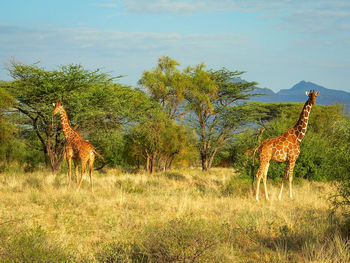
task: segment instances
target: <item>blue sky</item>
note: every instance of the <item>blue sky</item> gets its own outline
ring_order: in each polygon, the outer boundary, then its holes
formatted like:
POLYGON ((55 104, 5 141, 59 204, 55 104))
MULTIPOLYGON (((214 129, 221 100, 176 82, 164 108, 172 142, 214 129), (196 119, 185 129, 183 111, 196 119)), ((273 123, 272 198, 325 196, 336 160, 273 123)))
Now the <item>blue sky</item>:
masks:
POLYGON ((127 75, 119 82, 135 86, 143 71, 155 67, 158 58, 164 55, 174 58, 184 67, 204 62, 208 68, 217 69, 223 67, 233 70, 245 70, 244 79, 258 82, 260 87, 266 87, 275 91, 288 88, 302 80, 310 81, 328 88, 350 91, 350 0, 271 0, 267 1, 249 0, 124 0, 0 0, 0 79, 10 80, 6 67, 10 59, 29 64, 40 61, 40 65, 50 70, 60 65, 78 63, 89 69, 99 68, 114 75, 127 75))

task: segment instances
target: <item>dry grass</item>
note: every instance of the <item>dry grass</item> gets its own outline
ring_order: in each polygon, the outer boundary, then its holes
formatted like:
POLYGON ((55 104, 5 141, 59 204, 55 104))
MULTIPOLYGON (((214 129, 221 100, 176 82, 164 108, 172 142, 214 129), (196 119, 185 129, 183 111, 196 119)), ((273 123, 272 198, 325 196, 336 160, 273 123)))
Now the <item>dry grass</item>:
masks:
POLYGON ((340 216, 330 218, 326 197, 333 189, 325 183, 312 183, 301 180, 294 188, 294 201, 289 200, 286 189, 283 201, 277 201, 279 187, 268 182, 271 201, 265 201, 262 194, 260 202, 256 202, 252 195, 250 182, 235 175, 232 169, 213 169, 206 173, 194 168, 150 175, 146 174, 126 174, 116 170, 110 170, 105 173, 95 173, 93 193, 90 189, 87 176, 78 193, 74 187, 68 188, 65 174, 56 175, 42 173, 22 174, 0 174, 0 261, 8 262, 29 260, 47 262, 61 261, 80 262, 174 262, 179 261, 194 262, 350 262, 349 242, 342 229, 345 223, 340 216), (49 255, 57 254, 56 258, 46 258, 35 260, 36 254, 45 255, 44 251, 49 255), (27 255, 20 251, 16 246, 22 246, 29 246, 27 255))

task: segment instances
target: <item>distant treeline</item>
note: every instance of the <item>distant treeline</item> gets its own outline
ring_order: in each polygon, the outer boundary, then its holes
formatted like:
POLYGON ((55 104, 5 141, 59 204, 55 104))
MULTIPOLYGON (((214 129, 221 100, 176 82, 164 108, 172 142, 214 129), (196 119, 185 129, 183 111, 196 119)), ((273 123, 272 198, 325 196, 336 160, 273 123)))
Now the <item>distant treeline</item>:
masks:
MULTIPOLYGON (((13 80, 0 82, 0 171, 8 171, 12 169, 34 170, 44 166, 55 172, 65 168, 64 161, 65 140, 59 118, 52 116, 53 107, 52 103, 61 102, 67 111, 72 126, 82 134, 83 138, 89 140, 105 158, 109 167, 120 167, 131 170, 146 169, 149 173, 180 166, 201 166, 204 171, 216 165, 232 166, 238 168, 243 174, 249 173, 250 167, 245 161, 244 153, 247 149, 256 147, 259 128, 264 127, 263 139, 277 136, 296 123, 303 105, 302 103, 258 103, 249 101, 256 93, 257 83, 243 79, 243 72, 230 70, 223 68, 218 70, 208 69, 202 64, 180 70, 178 62, 168 57, 161 57, 155 67, 145 71, 140 78, 138 87, 125 86, 118 83, 120 76, 114 77, 97 69, 93 71, 85 69, 80 65, 65 65, 53 70, 47 70, 36 64, 28 65, 12 61, 8 69, 13 80)), ((350 154, 349 143, 350 139, 349 116, 344 115, 342 105, 323 106, 315 105, 312 110, 307 133, 301 144, 301 153, 296 165, 295 176, 315 180, 328 180, 340 178, 349 172, 350 154)), ((269 172, 269 177, 282 177, 284 164, 273 164, 269 172)))

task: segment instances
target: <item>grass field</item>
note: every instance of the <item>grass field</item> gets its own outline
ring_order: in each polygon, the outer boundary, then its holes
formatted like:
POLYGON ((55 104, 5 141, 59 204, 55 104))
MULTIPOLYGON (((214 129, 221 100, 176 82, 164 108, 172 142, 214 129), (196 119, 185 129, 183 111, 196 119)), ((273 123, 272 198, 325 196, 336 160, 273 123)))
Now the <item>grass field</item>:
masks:
POLYGON ((329 205, 327 197, 333 190, 329 184, 296 180, 294 186, 294 200, 290 201, 286 187, 282 201, 277 200, 279 182, 268 181, 268 185, 271 201, 266 201, 262 191, 260 203, 254 200, 249 180, 235 175, 233 169, 215 168, 205 174, 196 168, 153 174, 129 174, 116 170, 109 170, 104 173, 95 173, 93 191, 90 190, 88 177, 83 181, 82 188, 77 192, 74 184, 68 189, 66 174, 53 175, 43 172, 27 174, 0 174, 0 262, 350 262, 349 243, 349 223, 339 215, 330 216, 329 205))

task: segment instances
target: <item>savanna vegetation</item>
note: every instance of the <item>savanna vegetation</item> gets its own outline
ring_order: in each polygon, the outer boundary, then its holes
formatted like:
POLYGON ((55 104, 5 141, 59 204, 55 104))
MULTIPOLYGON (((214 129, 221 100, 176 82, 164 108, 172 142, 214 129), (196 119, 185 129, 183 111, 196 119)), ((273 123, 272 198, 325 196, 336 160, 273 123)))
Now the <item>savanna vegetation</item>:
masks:
POLYGON ((155 67, 145 70, 136 88, 119 84, 120 75, 115 77, 98 70, 88 70, 79 65, 65 65, 53 70, 42 68, 39 64, 27 65, 12 60, 8 69, 12 80, 0 82, 0 262, 349 262, 350 147, 350 120, 342 105, 315 105, 312 110, 307 133, 301 144, 301 152, 294 171, 295 199, 278 201, 276 196, 286 164, 271 163, 268 175, 268 185, 272 201, 255 202, 252 188, 252 159, 246 158, 244 151, 256 147, 260 128, 264 129, 262 139, 278 136, 298 120, 303 103, 252 103, 258 83, 244 79, 244 72, 225 69, 209 69, 203 64, 181 68, 178 62, 168 57, 161 57, 155 67), (67 187, 67 166, 64 160, 65 141, 59 118, 52 115, 53 103, 60 101, 68 113, 71 125, 103 155, 107 164, 103 170, 94 172, 95 190, 90 190, 85 180, 80 191, 67 187))

